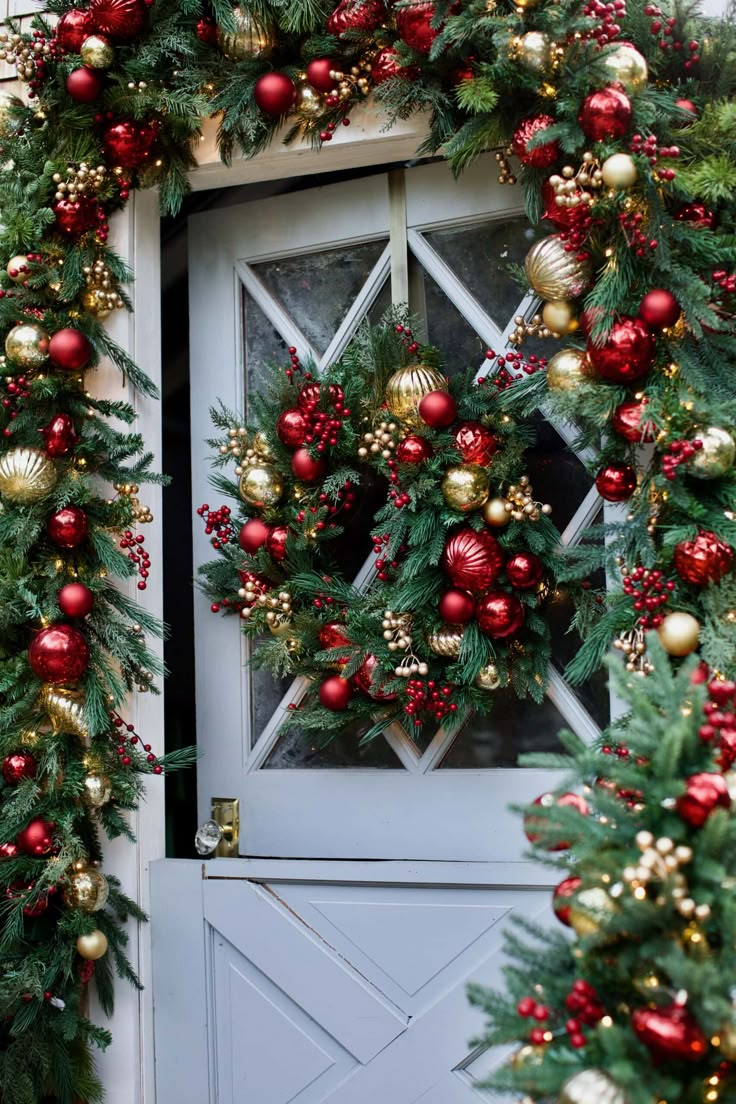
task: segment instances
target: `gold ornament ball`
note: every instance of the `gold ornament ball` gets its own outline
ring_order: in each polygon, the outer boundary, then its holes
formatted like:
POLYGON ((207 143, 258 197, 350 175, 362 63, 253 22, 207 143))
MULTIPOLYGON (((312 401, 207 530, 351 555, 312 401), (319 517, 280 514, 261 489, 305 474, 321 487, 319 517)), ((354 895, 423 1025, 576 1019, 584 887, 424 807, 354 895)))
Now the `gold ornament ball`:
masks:
POLYGON ((550 39, 545 33, 538 31, 530 31, 512 40, 512 53, 525 68, 533 72, 543 73, 551 67, 553 49, 550 39))
POLYGON ((44 684, 38 699, 38 707, 45 711, 51 721, 54 732, 61 732, 75 735, 85 741, 89 736, 89 731, 84 712, 84 706, 85 698, 83 692, 64 689, 50 684, 44 684))
POLYGON ((82 292, 81 301, 83 308, 100 319, 104 319, 110 315, 111 311, 107 295, 104 290, 92 287, 82 292))
POLYGON ((517 1070, 537 1066, 541 1064, 544 1058, 545 1052, 545 1047, 529 1044, 523 1045, 510 1056, 509 1063, 510 1067, 517 1070))
POLYGON ((110 799, 112 795, 112 786, 109 778, 103 774, 99 773, 89 773, 84 780, 84 788, 82 796, 82 800, 85 805, 90 808, 99 808, 106 804, 110 799))
POLYGON ((625 190, 631 188, 636 182, 638 178, 638 170, 634 160, 628 153, 616 153, 605 159, 601 166, 601 173, 604 183, 610 188, 618 190, 625 190))
POLYGON ((88 37, 83 41, 80 51, 80 55, 84 65, 93 69, 107 69, 113 64, 115 57, 114 49, 110 41, 104 36, 95 34, 88 37))
POLYGON ((464 631, 464 627, 444 626, 427 636, 427 643, 430 649, 435 655, 447 658, 457 658, 460 653, 464 631))
POLYGON ((496 667, 492 662, 481 669, 475 679, 475 685, 479 688, 488 691, 494 691, 500 688, 500 681, 496 667))
POLYGON ((602 64, 610 78, 611 82, 617 82, 621 84, 629 95, 642 91, 648 82, 648 69, 646 60, 640 52, 632 45, 628 43, 620 43, 602 59, 602 64))
POLYGON ((592 277, 592 267, 590 261, 580 261, 574 252, 566 252, 562 239, 557 235, 550 235, 535 243, 527 255, 525 265, 527 277, 534 291, 545 300, 567 300, 579 298, 589 287, 592 277))
POLYGON ((259 430, 253 436, 251 446, 259 457, 264 459, 269 458, 272 454, 271 446, 266 435, 263 431, 259 430))
POLYGON ((226 57, 233 60, 240 60, 264 58, 269 57, 277 43, 273 28, 258 19, 252 13, 235 6, 232 13, 236 29, 232 32, 218 28, 218 44, 226 57))
POLYGON ((601 887, 592 887, 576 894, 570 905, 570 924, 578 936, 582 937, 599 934, 606 917, 616 912, 616 906, 606 890, 601 887))
POLYGON ((598 1069, 589 1069, 574 1075, 564 1083, 557 1099, 557 1104, 628 1104, 628 1100, 623 1090, 605 1071, 598 1069))
POLYGON ((710 426, 695 431, 691 438, 701 440, 703 447, 694 453, 687 465, 687 469, 690 475, 696 478, 708 480, 722 477, 732 468, 736 457, 736 443, 730 433, 720 427, 710 426))
POLYGON ((324 97, 307 82, 303 81, 298 84, 295 103, 295 108, 296 112, 308 118, 317 118, 325 111, 324 97))
POLYGON ((6 338, 5 345, 6 356, 16 365, 27 371, 37 370, 47 362, 50 338, 48 333, 40 324, 28 322, 18 324, 11 329, 6 338))
POLYGON ((101 910, 106 904, 109 894, 109 884, 103 875, 93 868, 84 868, 76 871, 69 877, 68 882, 63 894, 65 904, 71 908, 78 908, 86 912, 93 912, 101 910))
POLYGON ((399 419, 409 426, 418 428, 424 425, 417 411, 418 404, 424 396, 434 391, 448 391, 447 379, 436 369, 427 365, 418 364, 406 366, 396 371, 389 379, 386 386, 385 400, 388 411, 394 418, 399 419))
POLYGON ((550 360, 547 367, 547 385, 550 390, 567 392, 576 390, 582 381, 591 375, 591 369, 586 352, 574 349, 564 349, 554 355, 550 360))
POLYGON ((489 493, 489 482, 487 470, 478 464, 466 464, 452 467, 448 469, 442 481, 441 490, 446 503, 453 509, 465 513, 479 509, 487 501, 489 493))
POLYGON ((30 504, 40 500, 47 496, 55 486, 57 481, 57 473, 55 465, 45 452, 38 449, 26 448, 15 448, 0 457, 0 497, 4 497, 16 504, 30 504))
POLYGON ((27 255, 15 255, 9 261, 6 267, 6 272, 13 283, 18 284, 22 284, 28 278, 27 265, 29 264, 27 255), (20 270, 26 268, 25 272, 20 270))
POLYGON ((698 620, 688 612, 676 611, 666 615, 656 631, 660 641, 669 655, 677 657, 682 657, 690 654, 698 647, 701 626, 698 620))
POLYGON ((552 333, 563 336, 574 331, 579 327, 572 304, 564 300, 552 300, 544 305, 542 313, 543 322, 552 333))
POLYGON ((104 956, 108 949, 108 940, 104 933, 98 929, 94 929, 92 932, 82 935, 77 938, 76 945, 77 952, 83 959, 94 961, 99 959, 104 956))
POLYGON ((504 499, 498 498, 489 499, 483 506, 482 513, 486 525, 493 528, 501 528, 507 525, 511 519, 511 513, 506 508, 506 503, 504 499))
POLYGON ((282 476, 273 465, 264 463, 251 466, 244 471, 240 479, 239 488, 241 497, 247 504, 260 509, 272 507, 278 503, 284 493, 284 484, 282 476))

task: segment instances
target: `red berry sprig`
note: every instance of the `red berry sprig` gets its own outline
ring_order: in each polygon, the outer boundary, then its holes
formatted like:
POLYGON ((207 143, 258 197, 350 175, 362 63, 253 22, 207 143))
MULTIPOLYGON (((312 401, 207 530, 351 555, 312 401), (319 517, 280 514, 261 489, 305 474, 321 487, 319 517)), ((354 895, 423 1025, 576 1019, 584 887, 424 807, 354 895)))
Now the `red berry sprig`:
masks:
POLYGON ((709 700, 704 703, 703 710, 706 719, 698 731, 700 739, 707 743, 715 743, 719 751, 718 765, 722 771, 730 770, 736 761, 736 684, 733 680, 719 679, 711 679, 707 688, 709 700))
POLYGON ((449 713, 457 712, 457 704, 450 701, 453 685, 448 683, 439 683, 432 679, 414 678, 408 681, 406 688, 406 694, 409 700, 404 707, 404 713, 413 719, 414 726, 419 727, 423 724, 422 714, 440 721, 449 713))
POLYGON ((632 571, 623 575, 623 593, 634 598, 633 607, 640 615, 636 621, 644 630, 655 629, 664 621, 664 614, 658 611, 669 601, 676 586, 673 580, 665 580, 661 571, 656 569, 652 570, 639 566, 632 571))
POLYGON ((653 253, 658 247, 659 242, 655 239, 648 239, 642 228, 644 217, 642 213, 637 211, 629 212, 622 210, 619 214, 619 221, 628 246, 633 249, 637 257, 643 257, 647 255, 647 250, 653 253))
POLYGON ((493 350, 487 349, 485 356, 488 361, 494 362, 493 366, 495 370, 491 377, 479 377, 476 381, 477 385, 482 386, 489 382, 499 391, 505 390, 512 385, 524 375, 531 375, 546 368, 547 359, 533 354, 526 359, 520 350, 510 350, 498 356, 493 350), (512 372, 518 373, 513 376, 512 372))
MULTIPOLYGON (((685 44, 677 35, 677 18, 671 16, 664 19, 662 10, 656 4, 650 4, 645 7, 644 11, 647 16, 654 17, 649 29, 651 34, 658 39, 659 48, 664 52, 669 54, 684 52, 685 44)), ((689 56, 682 66, 687 73, 700 62, 700 43, 696 40, 690 40, 687 44, 687 52, 689 56)))
POLYGON ((217 549, 224 547, 234 539, 235 531, 231 518, 231 508, 224 505, 212 511, 208 504, 204 504, 196 510, 198 516, 202 517, 205 524, 205 535, 212 535, 211 543, 213 547, 217 549))
POLYGON ((411 328, 407 327, 402 324, 397 324, 395 327, 395 332, 402 336, 402 340, 406 347, 408 352, 412 355, 416 354, 419 350, 419 345, 415 340, 411 328))
MULTIPOLYGON (((3 387, 5 394, 1 402, 8 415, 9 419, 14 420, 20 411, 20 401, 26 399, 31 395, 29 382, 25 376, 21 375, 14 378, 6 377, 3 387)), ((4 437, 10 437, 12 433, 12 426, 6 426, 3 431, 4 437)))
POLYGON ((627 13, 625 0, 610 0, 604 3, 599 0, 588 0, 583 9, 583 15, 599 22, 589 31, 586 37, 595 38, 600 48, 616 40, 621 32, 621 21, 625 18, 627 13))
POLYGON ((675 480, 678 467, 692 458, 695 453, 703 448, 703 441, 697 438, 693 440, 680 439, 672 441, 667 446, 668 450, 662 457, 661 464, 664 477, 670 481, 675 480))
POLYGON ((117 741, 116 751, 123 766, 131 766, 132 759, 128 745, 135 747, 139 744, 146 757, 146 761, 151 764, 153 773, 157 775, 162 774, 164 769, 156 755, 152 753, 151 745, 143 742, 140 736, 136 733, 134 724, 126 723, 117 711, 111 710, 108 715, 113 724, 117 741))
POLYGON ((128 549, 128 558, 137 568, 140 578, 136 588, 142 592, 147 589, 147 584, 150 568, 150 557, 147 551, 143 546, 145 538, 142 534, 134 535, 132 531, 126 530, 119 544, 122 550, 128 549))
MULTIPOLYGON (((633 153, 646 157, 652 167, 655 167, 660 159, 675 159, 680 156, 680 148, 676 145, 659 148, 656 136, 649 134, 645 140, 642 135, 637 133, 632 137, 630 148, 633 153)), ((662 180, 670 181, 675 179, 676 173, 674 169, 668 168, 659 168, 656 175, 662 180)))

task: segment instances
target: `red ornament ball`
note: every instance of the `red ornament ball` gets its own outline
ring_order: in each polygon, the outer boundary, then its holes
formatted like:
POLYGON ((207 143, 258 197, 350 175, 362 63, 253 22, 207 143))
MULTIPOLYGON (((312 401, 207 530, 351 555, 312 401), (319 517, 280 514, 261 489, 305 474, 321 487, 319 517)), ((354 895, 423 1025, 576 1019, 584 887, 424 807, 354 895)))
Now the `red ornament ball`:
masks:
POLYGON ((79 619, 88 616, 94 606, 94 594, 88 587, 81 583, 70 583, 64 585, 57 594, 57 603, 62 613, 69 617, 79 619))
POLYGON ((296 408, 289 408, 281 413, 276 424, 276 432, 279 439, 286 447, 293 449, 303 445, 308 427, 306 419, 300 410, 296 408))
POLYGON ((56 229, 65 236, 75 238, 92 229, 97 225, 97 217, 100 209, 97 201, 85 196, 81 196, 75 199, 63 199, 56 202, 53 206, 53 210, 56 217, 56 229))
POLYGON ((717 808, 730 809, 731 803, 727 783, 721 773, 702 772, 690 776, 686 781, 686 791, 677 799, 676 808, 681 818, 693 828, 700 828, 717 808))
POLYGON ((16 836, 16 842, 19 850, 27 854, 40 855, 48 854, 52 850, 53 844, 53 835, 55 824, 40 818, 35 818, 16 836))
POLYGON ((552 166, 560 155, 559 144, 555 141, 539 144, 529 149, 529 142, 554 124, 554 119, 550 115, 543 114, 526 118, 521 121, 514 132, 512 143, 512 151, 525 166, 542 169, 552 166))
MULTIPOLYGON (((552 793, 547 793, 539 796, 532 804, 545 809, 550 809, 557 806, 574 808, 583 817, 588 816, 590 811, 588 804, 582 796, 573 792, 566 792, 558 796, 552 793)), ((531 813, 524 815, 524 832, 530 843, 535 844, 540 838, 539 834, 540 829, 544 829, 545 833, 559 831, 559 826, 555 824, 554 818, 550 817, 541 818, 531 813)), ((559 841, 550 845, 545 845, 546 850, 553 852, 569 849, 570 842, 559 841)))
POLYGON ((630 465, 619 463, 612 463, 607 465, 598 472, 595 482, 598 492, 604 500, 614 503, 628 500, 636 489, 637 483, 636 472, 630 465))
POLYGON ((381 671, 376 671, 378 660, 374 655, 368 655, 365 661, 354 675, 350 681, 372 699, 381 702, 387 702, 396 700, 398 696, 396 692, 385 692, 383 688, 387 680, 380 681, 381 671), (376 686, 376 675, 378 675, 379 682, 376 686))
POLYGON ((522 551, 513 555, 507 562, 505 566, 505 571, 507 579, 515 588, 525 590, 535 588, 541 581, 544 574, 544 564, 534 553, 522 551))
POLYGON ((618 436, 631 443, 645 443, 655 441, 655 430, 652 422, 646 420, 646 400, 627 400, 619 405, 614 412, 611 423, 612 429, 618 436))
POLYGON ((296 478, 308 483, 316 482, 324 476, 327 470, 327 465, 325 461, 321 459, 313 459, 306 448, 302 447, 293 454, 291 464, 292 470, 296 478))
POLYGON ((656 338, 641 318, 621 317, 614 324, 604 344, 600 346, 589 340, 587 344, 588 357, 595 373, 602 379, 608 382, 627 385, 635 382, 647 375, 653 364, 656 348, 656 338))
POLYGON ((54 416, 46 426, 41 428, 40 432, 44 439, 47 454, 53 458, 60 458, 65 456, 72 450, 78 439, 71 416, 63 413, 54 416))
POLYGON ((371 73, 374 85, 378 85, 396 76, 410 77, 412 67, 405 67, 401 64, 397 51, 392 47, 383 47, 373 59, 371 73))
POLYGON ((17 844, 14 842, 9 841, 0 844, 0 861, 13 859, 17 858, 20 853, 17 844))
MULTIPOLYGON (((318 639, 322 649, 327 650, 339 647, 347 647, 352 644, 345 632, 345 628, 340 622, 328 622, 319 629, 318 635, 318 639)), ((350 661, 347 657, 332 661, 334 665, 343 666, 350 661)))
POLYGON ((79 53, 83 41, 89 36, 93 29, 92 20, 89 12, 75 9, 66 12, 60 17, 55 30, 55 36, 58 44, 65 53, 79 53))
POLYGON ((239 535, 239 544, 242 550, 249 554, 253 554, 266 543, 270 532, 270 527, 258 518, 251 518, 241 528, 239 535))
POLYGON ((444 623, 455 625, 465 624, 472 620, 475 612, 475 599, 469 591, 458 589, 450 589, 443 594, 438 604, 438 612, 444 623))
POLYGON ((468 590, 475 594, 481 593, 494 584, 504 564, 504 554, 497 540, 486 530, 478 532, 469 527, 464 527, 449 538, 444 550, 442 560, 442 567, 456 588, 468 590))
POLYGON ((326 24, 326 28, 330 34, 338 36, 347 31, 371 32, 377 29, 387 16, 385 5, 379 0, 341 0, 338 6, 328 18, 326 24))
POLYGON ((444 428, 450 425, 457 416, 457 408, 455 400, 448 392, 439 390, 429 393, 422 398, 418 405, 419 415, 426 425, 434 429, 444 428))
POLYGON ((102 137, 102 142, 106 159, 112 165, 132 170, 139 169, 149 159, 158 134, 158 127, 151 123, 140 123, 127 120, 122 120, 113 123, 104 130, 102 137))
POLYGON ((681 311, 680 305, 672 293, 664 289, 652 289, 644 296, 639 309, 639 317, 644 321, 646 325, 655 330, 672 327, 678 321, 681 311))
POLYGON ((348 706, 353 693, 351 682, 341 676, 335 675, 327 678, 321 683, 318 693, 319 701, 325 708, 335 711, 344 711, 348 706))
MULTIPOLYGON (((680 98, 675 101, 675 106, 684 112, 686 112, 695 117, 698 117, 698 110, 696 105, 689 99, 680 98)), ((680 121, 680 126, 689 126, 693 120, 689 120, 685 119, 680 121)))
POLYGON ((39 631, 33 639, 28 650, 28 658, 32 671, 39 679, 52 684, 58 684, 77 681, 86 672, 89 662, 89 649, 86 638, 78 629, 66 624, 56 624, 39 631))
POLYGON ((304 384, 300 389, 297 396, 297 403, 298 409, 308 414, 313 412, 319 404, 321 399, 321 384, 312 382, 304 384))
POLYGON ((404 43, 412 49, 419 53, 428 54, 439 32, 431 25, 436 13, 435 4, 429 0, 406 0, 394 9, 395 22, 399 36, 404 43))
POLYGON ((285 526, 275 526, 270 532, 266 541, 266 547, 269 554, 275 562, 280 563, 286 559, 287 553, 287 542, 289 535, 289 529, 285 526))
POLYGON ((433 456, 434 452, 432 445, 427 439, 417 435, 409 435, 400 442, 396 450, 396 457, 399 462, 404 463, 419 464, 429 459, 433 456))
POLYGON ((287 114, 293 107, 296 95, 296 88, 293 81, 286 74, 278 72, 269 72, 259 77, 255 83, 254 90, 254 96, 257 106, 266 114, 272 116, 279 116, 287 114))
POLYGON ((340 67, 329 58, 320 58, 310 61, 307 67, 306 72, 308 82, 316 89, 324 93, 328 93, 334 90, 336 86, 336 81, 330 74, 340 67))
POLYGON ((716 214, 701 203, 689 203, 680 207, 675 214, 675 218, 679 221, 689 222, 698 228, 705 229, 715 229, 717 222, 716 214))
POLYGON ((92 348, 87 338, 80 330, 69 327, 58 331, 52 335, 49 344, 49 356, 56 367, 70 371, 78 371, 84 368, 92 356, 92 348))
POLYGON ((563 207, 557 205, 555 192, 548 180, 543 186, 541 192, 543 208, 542 217, 552 222, 555 227, 559 229, 567 229, 572 225, 573 219, 573 208, 563 207))
POLYGON ((91 0, 89 8, 90 16, 95 30, 111 37, 123 40, 133 39, 140 34, 144 26, 147 5, 144 0, 91 0))
POLYGON ((630 127, 632 116, 632 107, 631 102, 620 86, 610 86, 589 94, 584 101, 578 120, 585 136, 592 141, 621 138, 630 127))
POLYGON ((662 1007, 634 1009, 631 1015, 631 1026, 636 1037, 650 1049, 659 1060, 675 1060, 698 1061, 704 1057, 708 1050, 709 1045, 708 1040, 691 1014, 679 1003, 662 1007))
POLYGON ((570 876, 562 881, 556 888, 553 893, 553 910, 558 920, 566 926, 571 926, 570 916, 571 908, 570 902, 582 884, 582 879, 576 876, 570 876))
POLYGON ((24 751, 20 751, 5 757, 2 764, 2 773, 5 780, 9 785, 16 785, 25 780, 35 778, 37 771, 37 761, 31 753, 24 751))
POLYGON ((675 546, 673 558, 676 572, 684 581, 697 586, 703 586, 709 583, 717 583, 731 570, 734 555, 732 547, 711 531, 700 531, 695 539, 680 542, 675 546))
POLYGON ((473 463, 485 466, 489 464, 491 459, 498 449, 498 442, 493 433, 479 422, 468 421, 460 424, 455 431, 454 436, 455 444, 465 463, 473 463))
POLYGON ((75 506, 69 506, 61 509, 49 518, 47 525, 47 533, 52 542, 61 548, 70 549, 77 547, 85 540, 88 534, 88 521, 86 513, 80 508, 75 506))
POLYGON ((76 103, 92 103, 98 98, 102 90, 102 81, 99 75, 91 69, 83 66, 74 70, 67 76, 65 84, 68 94, 76 103))
POLYGON ((513 595, 501 590, 497 590, 488 593, 478 600, 476 607, 476 619, 481 631, 495 639, 503 639, 515 635, 523 626, 525 619, 525 609, 520 600, 513 595))

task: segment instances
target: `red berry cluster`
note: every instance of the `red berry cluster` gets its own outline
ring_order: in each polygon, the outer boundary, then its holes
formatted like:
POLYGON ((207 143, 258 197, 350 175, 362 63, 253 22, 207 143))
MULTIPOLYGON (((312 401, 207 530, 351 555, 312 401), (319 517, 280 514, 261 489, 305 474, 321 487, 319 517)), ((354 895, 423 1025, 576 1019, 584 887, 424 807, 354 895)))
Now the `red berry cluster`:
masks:
POLYGON ((729 770, 736 761, 736 682, 724 679, 712 679, 707 686, 709 699, 702 708, 707 721, 697 730, 701 740, 710 744, 716 741, 720 754, 717 765, 724 771, 729 770))
MULTIPOLYGON (((508 351, 500 355, 489 349, 485 355, 487 360, 495 362, 495 372, 490 378, 490 382, 499 391, 505 390, 524 375, 531 375, 546 368, 547 359, 533 354, 526 361, 521 351, 508 351), (512 376, 512 372, 519 373, 512 376)), ((482 386, 487 382, 486 377, 479 377, 476 381, 477 385, 482 386)))
MULTIPOLYGON (((617 788, 611 780, 600 777, 595 781, 599 787, 611 791, 615 789, 617 797, 624 802, 629 808, 633 808, 644 800, 644 793, 636 788, 617 788)), ((601 750, 604 755, 613 755, 624 761, 631 759, 630 750, 624 745, 613 746, 609 745, 604 745, 601 750)), ((639 755, 635 760, 636 766, 642 767, 647 765, 647 760, 639 755)))
POLYGON ((648 239, 642 228, 644 216, 641 212, 634 212, 620 211, 619 216, 619 221, 629 248, 633 248, 637 257, 644 257, 648 251, 655 251, 660 243, 655 239, 648 239))
POLYGON ((583 979, 578 979, 574 982, 570 992, 565 999, 565 1005, 568 1011, 572 1013, 574 1018, 567 1020, 565 1026, 570 1038, 571 1045, 577 1048, 584 1046, 587 1040, 582 1032, 583 1026, 594 1026, 605 1016, 605 1010, 600 1001, 594 987, 583 979))
POLYGON ((722 270, 717 270, 712 273, 712 279, 715 285, 725 292, 730 293, 736 292, 736 274, 729 274, 722 270))
POLYGON ((158 759, 152 752, 150 744, 144 744, 135 730, 135 726, 130 723, 125 723, 123 719, 115 710, 111 710, 108 715, 113 724, 116 731, 115 735, 118 742, 116 750, 123 766, 131 766, 132 759, 126 744, 135 746, 140 744, 142 749, 146 754, 147 763, 152 764, 153 773, 159 775, 163 773, 163 768, 158 759))
POLYGON ((650 33, 657 38, 660 49, 669 54, 682 52, 686 49, 689 56, 685 61, 683 67, 687 73, 700 62, 700 43, 696 40, 690 40, 686 45, 677 35, 677 19, 673 17, 662 18, 663 14, 661 9, 657 5, 649 4, 644 10, 646 15, 655 17, 650 25, 650 33))
MULTIPOLYGON (((403 491, 397 486, 392 486, 387 495, 393 502, 395 508, 400 509, 407 505, 411 502, 411 497, 407 492, 403 491)), ((398 484, 399 480, 398 469, 398 463, 391 459, 386 462, 390 472, 389 479, 392 484, 398 484)))
POLYGON ((205 532, 208 536, 213 534, 211 541, 212 547, 218 549, 225 546, 234 539, 235 532, 231 517, 231 509, 226 504, 212 511, 208 504, 204 504, 195 511, 205 521, 205 532))
MULTIPOLYGON (((317 452, 324 452, 327 447, 335 447, 338 442, 338 435, 345 419, 350 417, 352 411, 344 405, 344 393, 340 385, 332 384, 328 387, 329 405, 333 408, 329 412, 318 409, 324 393, 320 383, 308 383, 299 390, 297 398, 297 406, 308 422, 308 427, 304 439, 306 445, 316 444, 317 452)), ((307 373, 304 376, 305 382, 311 380, 311 374, 307 373)))
POLYGON ((91 960, 81 959, 78 968, 78 975, 82 984, 89 984, 93 977, 95 972, 95 962, 91 960))
MULTIPOLYGON (((22 906, 23 915, 29 918, 35 918, 45 913, 49 905, 49 898, 57 894, 57 888, 54 884, 40 893, 35 899, 22 906)), ((9 901, 20 900, 24 901, 33 894, 35 897, 35 882, 30 882, 20 879, 6 888, 5 896, 9 901)), ((23 998, 27 1002, 32 999, 30 994, 26 994, 23 998)), ((50 1000, 50 994, 45 998, 50 1000)))
MULTIPOLYGON (((533 996, 527 996, 520 999, 516 1008, 517 1012, 521 1017, 536 1020, 540 1025, 547 1023, 551 1015, 550 1009, 545 1005, 538 1002, 533 996)), ((531 1029, 529 1038, 532 1045, 543 1045, 547 1040, 546 1036, 548 1029, 540 1026, 531 1029)))
POLYGON ((319 502, 327 507, 328 513, 332 515, 337 513, 340 510, 351 511, 354 507, 355 502, 357 497, 352 480, 347 479, 343 485, 337 492, 335 502, 329 504, 329 496, 324 493, 320 493, 319 498, 319 502))
POLYGON ((421 715, 423 713, 440 721, 449 713, 457 712, 457 704, 449 700, 454 686, 447 683, 438 683, 432 679, 413 678, 408 681, 406 689, 406 694, 409 699, 404 708, 404 713, 408 716, 413 718, 415 726, 419 727, 423 722, 421 715))
MULTIPOLYGON (((294 375, 295 372, 303 373, 296 347, 291 346, 288 351, 291 359, 291 368, 285 370, 285 376, 292 382, 294 375)), ((311 378, 311 374, 307 373, 305 378, 311 378)))
POLYGON ((692 458, 695 452, 703 449, 703 442, 699 439, 690 440, 680 439, 669 442, 668 450, 662 457, 662 473, 669 482, 675 479, 678 467, 692 458))
POLYGON ((131 530, 126 530, 120 542, 120 549, 128 549, 128 559, 137 567, 140 578, 136 588, 142 591, 146 590, 150 567, 150 556, 143 546, 145 539, 142 534, 134 535, 131 530))
MULTIPOLYGON (((642 135, 637 133, 632 138, 630 145, 632 153, 639 154, 647 158, 653 168, 660 159, 677 159, 680 154, 680 148, 676 145, 659 148, 656 136, 650 133, 645 140, 642 135)), ((657 170, 657 175, 660 179, 670 181, 675 179, 676 174, 674 169, 668 168, 661 168, 657 170)))
POLYGON ((419 351, 419 345, 414 339, 413 334, 411 329, 401 324, 397 324, 395 328, 396 333, 400 334, 408 352, 413 355, 419 351))
POLYGON ((658 611, 668 602, 676 585, 674 581, 664 579, 661 570, 652 570, 639 566, 623 578, 623 590, 625 594, 634 598, 633 607, 640 615, 637 622, 646 630, 657 628, 664 619, 664 614, 658 611))
MULTIPOLYGON (((314 521, 314 529, 320 532, 327 530, 336 528, 336 524, 334 521, 326 522, 323 518, 315 522, 312 516, 310 523, 314 521)), ((296 522, 303 523, 307 518, 307 512, 303 509, 297 513, 295 518, 296 522)), ((316 506, 311 506, 309 509, 309 515, 317 515, 319 508, 316 506)))
POLYGON ((614 41, 621 32, 620 22, 626 17, 626 0, 610 0, 604 3, 599 0, 588 0, 583 9, 583 14, 587 17, 598 21, 588 36, 595 39, 601 48, 614 41))
MULTIPOLYGON (((2 407, 7 411, 9 419, 14 420, 20 411, 19 403, 30 396, 30 389, 29 382, 26 377, 22 375, 14 378, 7 378, 4 384, 5 396, 2 400, 2 407)), ((10 437, 12 433, 11 426, 6 426, 3 431, 4 437, 10 437)))
POLYGON ((375 566, 377 571, 377 578, 382 581, 389 581, 389 569, 397 569, 399 565, 399 557, 405 553, 407 545, 403 544, 400 545, 393 559, 388 560, 386 554, 390 538, 389 534, 385 533, 378 536, 374 534, 372 537, 373 542, 373 551, 377 558, 375 562, 375 566))
POLYGON ((589 254, 584 251, 584 247, 596 223, 591 214, 591 206, 586 202, 581 202, 578 206, 566 209, 565 215, 566 219, 566 225, 558 231, 560 239, 565 243, 564 248, 566 252, 575 252, 580 260, 588 260, 589 254))

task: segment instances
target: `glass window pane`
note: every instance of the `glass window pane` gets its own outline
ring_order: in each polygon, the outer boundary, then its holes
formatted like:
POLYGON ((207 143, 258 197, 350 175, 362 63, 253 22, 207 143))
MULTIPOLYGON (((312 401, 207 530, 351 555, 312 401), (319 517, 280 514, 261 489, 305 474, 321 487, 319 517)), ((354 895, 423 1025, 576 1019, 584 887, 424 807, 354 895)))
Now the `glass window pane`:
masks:
POLYGON ((594 483, 582 463, 569 448, 554 428, 538 411, 532 419, 536 435, 534 447, 527 453, 526 468, 537 500, 552 505, 551 519, 562 533, 594 483))
POLYGON ((425 329, 428 342, 438 347, 446 359, 446 372, 451 376, 472 368, 478 369, 487 350, 485 344, 429 274, 413 261, 414 269, 412 283, 414 294, 422 302, 411 302, 412 308, 425 319, 425 329))
POLYGON ((291 729, 281 735, 264 765, 264 769, 366 767, 385 769, 403 769, 402 765, 384 737, 380 736, 361 746, 360 739, 367 730, 367 726, 352 723, 333 735, 328 742, 321 744, 314 734, 305 733, 297 728, 291 729))
POLYGON ((243 306, 243 326, 246 386, 246 402, 249 395, 257 393, 266 386, 270 375, 268 365, 275 362, 289 364, 288 347, 261 309, 244 289, 242 298, 243 306))
POLYGON ((519 756, 528 752, 548 751, 557 752, 562 750, 557 733, 568 726, 560 713, 548 698, 539 705, 529 699, 519 699, 511 689, 496 692, 492 711, 485 716, 473 712, 440 765, 443 768, 507 768, 517 766, 519 756))

